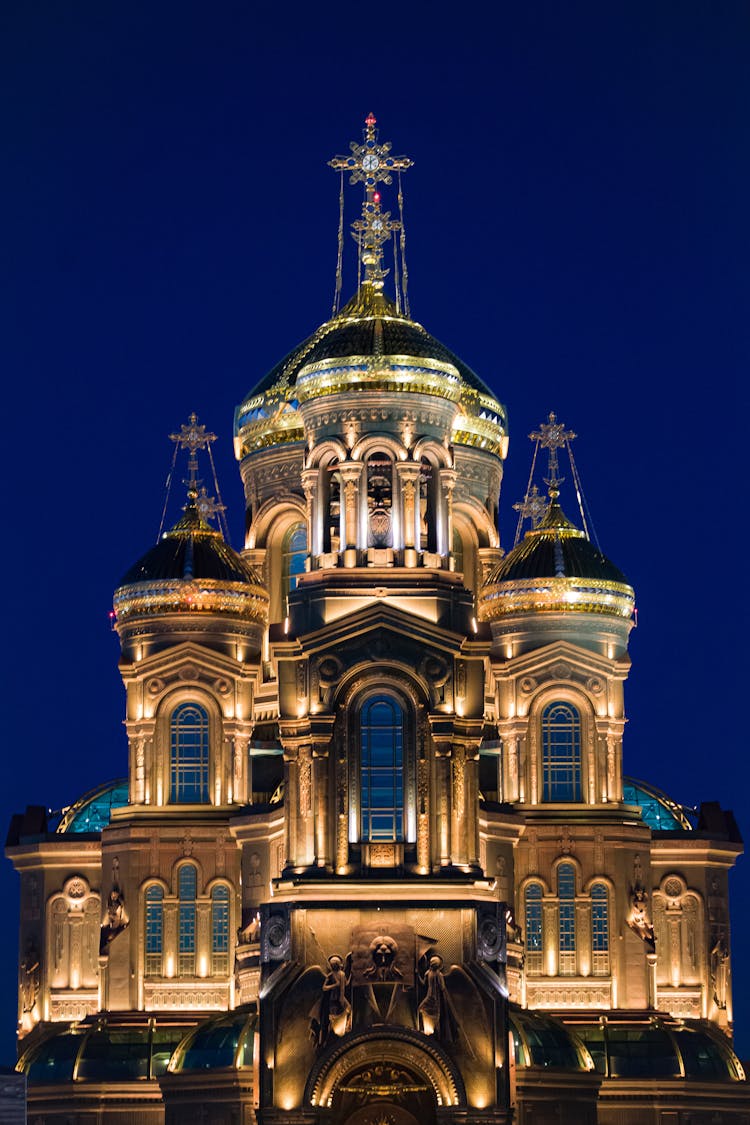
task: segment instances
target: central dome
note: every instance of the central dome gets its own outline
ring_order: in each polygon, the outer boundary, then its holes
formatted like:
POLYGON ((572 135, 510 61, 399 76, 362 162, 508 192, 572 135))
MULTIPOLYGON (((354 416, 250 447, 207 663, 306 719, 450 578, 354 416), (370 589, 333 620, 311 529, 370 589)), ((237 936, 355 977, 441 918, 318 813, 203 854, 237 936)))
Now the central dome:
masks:
POLYGON ((336 314, 290 352, 250 391, 235 412, 235 440, 238 459, 260 447, 303 440, 303 425, 298 409, 300 403, 312 398, 366 386, 372 390, 415 392, 438 397, 458 404, 453 440, 459 444, 477 445, 505 455, 507 440, 507 418, 505 409, 477 374, 419 323, 404 315, 378 287, 365 280, 353 298, 336 314))
POLYGON ((416 359, 433 359, 453 366, 464 383, 481 394, 494 398, 493 392, 474 371, 418 323, 401 314, 384 293, 365 283, 339 314, 327 321, 276 365, 254 388, 248 398, 264 394, 281 381, 292 386, 303 367, 328 359, 349 357, 406 356, 416 359))

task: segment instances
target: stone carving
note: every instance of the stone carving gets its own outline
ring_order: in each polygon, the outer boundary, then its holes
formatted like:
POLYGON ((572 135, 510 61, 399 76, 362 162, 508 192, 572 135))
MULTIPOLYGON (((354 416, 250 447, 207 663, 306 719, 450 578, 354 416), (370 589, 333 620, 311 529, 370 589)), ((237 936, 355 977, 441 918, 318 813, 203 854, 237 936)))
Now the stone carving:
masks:
POLYGON ((352 954, 350 952, 344 961, 338 954, 328 958, 329 971, 322 984, 322 993, 310 1013, 310 1034, 315 1045, 320 1048, 324 1047, 332 1035, 340 1037, 351 1029, 352 1008, 347 993, 351 983, 352 954))
POLYGON ((630 909, 627 919, 627 924, 642 940, 651 954, 655 949, 654 929, 649 914, 649 902, 648 893, 641 883, 636 883, 630 890, 630 909))
POLYGON ((33 940, 29 940, 26 952, 20 964, 20 975, 19 986, 22 1014, 22 1025, 26 1031, 39 1019, 37 1004, 40 987, 40 957, 33 940))
POLYGON ((455 1042, 458 1037, 458 1022, 453 1011, 446 985, 442 957, 433 953, 429 958, 425 974, 419 976, 420 983, 426 988, 426 995, 418 1007, 418 1014, 422 1031, 428 1035, 434 1035, 445 1042, 455 1042))
POLYGON ((710 962, 710 976, 713 1000, 719 1010, 727 1010, 727 1001, 729 966, 729 952, 723 936, 719 936, 711 949, 710 962))
POLYGON ((355 927, 352 933, 352 981, 355 986, 377 986, 383 984, 400 984, 406 988, 414 985, 415 945, 414 931, 410 926, 393 925, 386 931, 380 931, 373 927, 363 926, 355 927))
POLYGON ((126 929, 129 923, 129 919, 125 904, 124 895, 119 884, 119 859, 115 857, 112 864, 112 871, 113 881, 111 890, 108 896, 106 914, 101 926, 99 952, 99 956, 107 956, 110 944, 126 929))

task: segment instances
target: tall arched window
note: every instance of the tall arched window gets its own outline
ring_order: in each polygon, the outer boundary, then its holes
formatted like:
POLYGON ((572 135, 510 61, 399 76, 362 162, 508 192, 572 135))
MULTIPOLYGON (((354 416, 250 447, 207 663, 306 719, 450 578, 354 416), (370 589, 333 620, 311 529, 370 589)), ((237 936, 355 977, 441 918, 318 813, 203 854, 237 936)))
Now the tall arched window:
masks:
POLYGON ((591 890, 591 910, 593 970, 594 975, 607 976, 610 970, 609 961, 609 926, 608 913, 609 897, 607 887, 601 883, 596 883, 591 890))
POLYGON ((287 599, 290 592, 295 589, 299 576, 304 573, 307 554, 307 530, 304 522, 299 522, 292 525, 285 534, 282 541, 282 597, 285 614, 288 607, 287 599))
POLYGON ((398 842, 404 840, 404 714, 402 706, 394 696, 384 693, 369 697, 363 704, 360 713, 360 784, 361 806, 361 838, 365 841, 375 842, 382 841, 398 842))
POLYGON ((145 899, 145 971, 147 976, 162 976, 163 935, 163 901, 164 893, 162 887, 156 885, 152 885, 147 888, 145 899))
POLYGON ((209 721, 206 709, 195 703, 184 703, 177 707, 171 716, 171 802, 182 802, 207 803, 209 799, 209 721))
POLYGON ((369 455, 366 466, 366 477, 368 520, 368 547, 385 548, 393 546, 393 527, 392 518, 393 496, 393 466, 391 458, 387 453, 377 451, 369 455))
POLYGON ((559 923, 558 942, 559 964, 558 970, 560 975, 575 975, 576 971, 575 893, 575 867, 569 863, 561 863, 557 870, 557 882, 559 906, 559 923))
POLYGON ((229 970, 229 889, 225 886, 214 886, 211 895, 212 968, 213 975, 226 975, 229 970))
POLYGON ((178 976, 195 976, 197 868, 192 864, 185 864, 179 869, 178 882, 179 911, 178 916, 178 976))
POLYGON ((581 721, 579 711, 568 702, 557 701, 549 704, 543 709, 541 723, 542 751, 543 800, 550 802, 581 801, 581 721))
POLYGON ((543 896, 542 887, 537 883, 531 883, 525 889, 525 929, 526 961, 527 969, 533 973, 539 973, 542 969, 543 948, 542 935, 542 900, 543 896))

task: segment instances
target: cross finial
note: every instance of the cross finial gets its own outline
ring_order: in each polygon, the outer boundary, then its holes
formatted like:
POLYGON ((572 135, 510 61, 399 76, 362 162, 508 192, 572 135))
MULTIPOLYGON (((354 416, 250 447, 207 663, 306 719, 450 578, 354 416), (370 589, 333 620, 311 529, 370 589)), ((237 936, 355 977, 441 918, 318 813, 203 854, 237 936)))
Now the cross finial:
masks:
POLYGON ((216 440, 217 435, 206 430, 205 425, 199 425, 197 416, 194 412, 189 415, 188 423, 182 425, 179 433, 170 434, 170 440, 176 443, 178 448, 187 450, 189 454, 188 464, 189 480, 185 482, 188 486, 189 490, 197 494, 198 478, 198 464, 196 454, 199 450, 208 450, 210 455, 210 446, 216 440))
POLYGON ((554 499, 559 495, 559 490, 564 478, 559 476, 557 450, 566 446, 578 436, 571 431, 566 430, 564 424, 558 421, 555 412, 550 412, 547 423, 542 423, 537 431, 533 431, 529 436, 531 440, 538 442, 541 447, 548 450, 548 477, 543 478, 548 486, 550 497, 554 499))
POLYGON ((375 116, 371 112, 366 119, 362 143, 350 142, 350 154, 345 156, 337 156, 328 162, 330 167, 343 174, 348 172, 350 184, 364 183, 365 193, 361 216, 353 225, 354 236, 360 249, 360 259, 365 271, 364 281, 381 289, 386 275, 382 265, 383 245, 394 231, 401 230, 403 224, 390 218, 390 213, 381 211, 381 195, 377 189, 379 184, 391 185, 394 174, 399 174, 412 166, 413 161, 405 156, 392 156, 390 142, 379 143, 375 116))
POLYGON ((533 485, 522 501, 513 504, 513 509, 519 512, 519 517, 521 521, 527 518, 531 520, 532 527, 537 527, 547 510, 548 504, 544 497, 539 495, 537 486, 533 485))

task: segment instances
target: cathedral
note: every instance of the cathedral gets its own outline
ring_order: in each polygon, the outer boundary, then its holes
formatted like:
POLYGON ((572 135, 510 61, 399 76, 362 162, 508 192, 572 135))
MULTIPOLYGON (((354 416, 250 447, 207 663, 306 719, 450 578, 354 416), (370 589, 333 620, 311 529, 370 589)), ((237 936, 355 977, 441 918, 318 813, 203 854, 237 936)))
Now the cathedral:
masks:
POLYGON ((188 460, 181 516, 124 574, 114 593, 113 624, 119 637, 129 755, 126 778, 101 779, 55 821, 37 804, 12 818, 5 852, 21 878, 18 1033, 30 1125, 254 1125, 750 1125, 750 1100, 742 1066, 733 1051, 728 875, 743 846, 733 815, 710 801, 690 810, 624 772, 625 685, 636 596, 626 577, 589 536, 585 515, 568 504, 559 462, 567 453, 577 483, 571 432, 551 413, 532 436, 545 475, 526 489, 515 545, 499 521, 499 498, 508 443, 507 410, 477 374, 410 316, 401 182, 412 161, 393 155, 370 114, 360 140, 330 162, 341 183, 338 267, 333 315, 254 386, 234 413, 234 445, 247 503, 243 549, 229 547, 221 502, 209 496, 200 475, 215 439, 194 414, 173 436, 175 457, 188 460), (356 292, 342 304, 345 185, 359 185, 356 292))

